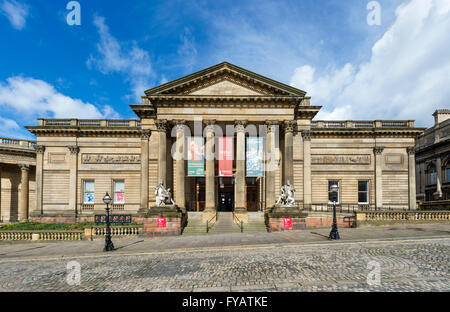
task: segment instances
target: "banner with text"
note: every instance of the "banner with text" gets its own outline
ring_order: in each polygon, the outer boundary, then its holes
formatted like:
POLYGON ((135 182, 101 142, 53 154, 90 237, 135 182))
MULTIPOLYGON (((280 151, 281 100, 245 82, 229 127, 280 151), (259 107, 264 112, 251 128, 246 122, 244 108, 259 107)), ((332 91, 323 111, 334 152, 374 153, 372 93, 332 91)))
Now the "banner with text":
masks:
POLYGON ((246 177, 263 177, 263 137, 247 137, 246 148, 246 177))
POLYGON ((232 168, 233 170, 233 137, 219 137, 219 176, 222 177, 232 177, 233 175, 232 168))
POLYGON ((203 141, 204 143, 203 137, 188 137, 188 176, 200 177, 204 177, 204 146, 203 141))

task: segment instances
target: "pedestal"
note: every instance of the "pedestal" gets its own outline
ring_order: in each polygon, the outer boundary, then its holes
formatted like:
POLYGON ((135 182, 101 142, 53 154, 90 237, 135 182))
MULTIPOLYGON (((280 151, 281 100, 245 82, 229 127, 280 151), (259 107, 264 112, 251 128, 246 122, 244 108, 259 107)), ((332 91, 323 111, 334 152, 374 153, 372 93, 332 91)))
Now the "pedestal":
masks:
POLYGON ((266 224, 270 232, 285 231, 299 230, 306 229, 306 218, 308 214, 300 210, 298 206, 290 206, 274 205, 266 212, 265 217, 266 224))
POLYGON ((181 235, 183 229, 187 222, 187 213, 182 210, 181 208, 176 205, 170 205, 166 206, 154 206, 149 209, 140 209, 137 216, 143 218, 143 232, 139 235, 145 237, 162 236, 170 236, 181 235))

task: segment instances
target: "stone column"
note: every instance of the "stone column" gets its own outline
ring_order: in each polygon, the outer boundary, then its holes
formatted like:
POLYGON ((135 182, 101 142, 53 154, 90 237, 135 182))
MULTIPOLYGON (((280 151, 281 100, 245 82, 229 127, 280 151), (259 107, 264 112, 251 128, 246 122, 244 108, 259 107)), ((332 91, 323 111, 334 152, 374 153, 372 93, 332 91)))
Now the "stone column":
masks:
POLYGON ((159 132, 159 140, 158 169, 158 183, 162 182, 165 187, 167 187, 167 165, 166 160, 167 162, 166 156, 167 134, 167 120, 156 120, 157 131, 159 132))
POLYGON ((378 146, 373 149, 375 157, 375 204, 376 208, 382 208, 383 206, 383 196, 382 191, 383 193, 382 182, 382 155, 384 148, 385 147, 378 146))
POLYGON ((427 177, 425 171, 425 162, 421 162, 419 165, 420 171, 420 193, 421 199, 425 200, 425 188, 426 182, 425 182, 427 177))
POLYGON ((141 130, 140 134, 141 136, 141 182, 140 187, 141 185, 140 196, 140 209, 148 209, 149 191, 149 139, 151 134, 151 130, 145 130, 141 130))
POLYGON ((236 137, 236 160, 235 185, 235 212, 244 211, 246 210, 245 205, 245 126, 247 123, 247 121, 235 121, 236 137))
POLYGON ((215 212, 216 208, 215 199, 216 188, 215 190, 215 168, 214 137, 215 133, 214 130, 215 124, 215 120, 207 120, 206 123, 206 133, 205 156, 206 160, 205 181, 205 211, 211 212, 215 212))
POLYGON ((305 208, 309 208, 312 203, 311 170, 311 134, 310 130, 305 130, 300 134, 302 134, 303 142, 304 157, 303 166, 303 189, 304 193, 303 198, 305 208))
POLYGON ((416 167, 415 160, 415 151, 414 147, 409 147, 407 148, 408 158, 408 165, 409 189, 408 187, 409 193, 409 208, 412 209, 416 209, 416 175, 415 171, 416 167))
POLYGON ((45 146, 41 145, 35 145, 34 147, 36 151, 36 204, 34 212, 30 213, 33 215, 39 216, 43 214, 43 206, 42 202, 43 198, 43 161, 45 149, 45 146))
POLYGON ((185 153, 186 149, 185 144, 185 120, 176 120, 176 155, 174 155, 176 160, 176 194, 175 203, 183 210, 187 209, 186 208, 185 180, 186 179, 185 168, 185 153))
POLYGON ((283 178, 283 184, 285 184, 289 181, 291 185, 294 185, 294 180, 293 157, 293 138, 294 132, 296 128, 296 121, 285 121, 283 125, 284 135, 284 154, 283 160, 284 164, 283 169, 284 167, 283 178))
POLYGON ((266 208, 269 208, 275 205, 276 200, 275 195, 275 171, 278 165, 278 158, 276 154, 275 138, 276 132, 276 128, 278 124, 278 121, 266 121, 267 128, 266 143, 266 152, 265 171, 265 175, 266 195, 265 193, 266 201, 266 208))
POLYGON ((69 184, 69 210, 70 212, 75 214, 76 216, 77 210, 77 173, 78 159, 79 147, 77 146, 68 146, 68 148, 70 152, 69 167, 70 171, 69 184))
POLYGON ((29 165, 27 164, 20 164, 19 166, 21 170, 21 188, 19 201, 18 218, 20 222, 27 221, 28 219, 28 212, 29 190, 29 165))
POLYGON ((442 198, 442 189, 441 187, 442 183, 441 178, 442 180, 442 173, 441 166, 442 168, 441 160, 440 156, 437 156, 436 161, 436 171, 437 175, 436 180, 436 192, 433 194, 435 198, 436 199, 438 200, 442 198))

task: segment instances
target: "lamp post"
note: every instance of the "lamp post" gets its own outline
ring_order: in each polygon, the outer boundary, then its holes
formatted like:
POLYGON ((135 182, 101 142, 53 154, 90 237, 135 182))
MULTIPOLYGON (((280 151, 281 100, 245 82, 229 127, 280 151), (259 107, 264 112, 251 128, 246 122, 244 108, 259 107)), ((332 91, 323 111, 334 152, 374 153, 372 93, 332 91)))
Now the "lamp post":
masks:
POLYGON ((330 188, 332 200, 333 202, 333 222, 331 231, 329 235, 329 239, 336 239, 334 240, 340 239, 339 233, 338 232, 336 214, 336 202, 338 198, 339 185, 333 184, 330 188))
POLYGON ((112 201, 112 199, 108 193, 107 191, 103 199, 103 201, 106 205, 106 231, 105 244, 104 251, 110 251, 114 250, 114 246, 111 240, 111 236, 109 212, 109 205, 112 201))

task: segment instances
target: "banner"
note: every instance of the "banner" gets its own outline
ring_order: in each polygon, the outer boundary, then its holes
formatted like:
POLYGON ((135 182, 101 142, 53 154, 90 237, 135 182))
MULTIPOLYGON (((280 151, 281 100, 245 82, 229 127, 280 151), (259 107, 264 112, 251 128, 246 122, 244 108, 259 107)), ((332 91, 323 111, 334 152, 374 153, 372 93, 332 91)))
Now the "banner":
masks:
POLYGON ((263 137, 247 137, 246 148, 246 177, 263 177, 263 137))
POLYGON ((188 176, 200 177, 204 177, 204 150, 203 137, 188 137, 188 146, 187 144, 188 150, 188 176))
POLYGON ((233 170, 233 137, 219 137, 219 160, 218 164, 219 168, 219 176, 222 177, 232 177, 233 175, 232 168, 233 170))

